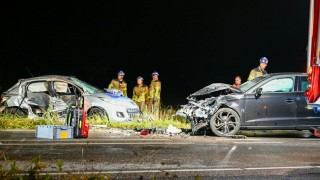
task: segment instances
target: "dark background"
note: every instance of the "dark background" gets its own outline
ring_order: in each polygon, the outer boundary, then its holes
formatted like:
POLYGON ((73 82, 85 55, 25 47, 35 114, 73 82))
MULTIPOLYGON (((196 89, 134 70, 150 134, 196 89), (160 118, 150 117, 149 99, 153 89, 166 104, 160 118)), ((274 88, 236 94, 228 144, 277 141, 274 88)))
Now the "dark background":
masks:
POLYGON ((99 1, 50 3, 26 2, 1 5, 1 42, 3 46, 0 51, 1 69, 0 84, 2 93, 21 78, 31 77, 28 68, 34 76, 52 74, 73 75, 100 88, 105 88, 116 75, 119 70, 124 70, 126 74, 125 79, 129 84, 128 93, 131 98, 132 89, 135 84, 135 78, 140 75, 145 78, 145 83, 149 84, 152 71, 157 70, 160 74, 159 78, 162 82, 162 96, 164 104, 174 106, 186 103, 186 96, 203 87, 212 83, 219 82, 232 84, 236 75, 240 75, 244 82, 247 78, 250 70, 258 66, 260 57, 265 56, 269 59, 268 72, 304 72, 306 68, 309 4, 308 0, 200 0, 188 1, 99 1))

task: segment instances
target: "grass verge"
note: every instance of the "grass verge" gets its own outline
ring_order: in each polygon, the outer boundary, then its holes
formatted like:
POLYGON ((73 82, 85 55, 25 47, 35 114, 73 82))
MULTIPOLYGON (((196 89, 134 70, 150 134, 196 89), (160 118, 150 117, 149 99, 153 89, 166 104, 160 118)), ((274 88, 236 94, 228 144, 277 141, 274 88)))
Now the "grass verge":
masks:
MULTIPOLYGON (((163 108, 159 114, 159 116, 156 116, 151 113, 146 112, 137 119, 133 121, 129 122, 111 122, 106 118, 95 117, 93 118, 88 118, 87 121, 90 125, 106 125, 107 127, 114 128, 134 129, 137 128, 167 128, 170 124, 178 128, 183 129, 190 129, 190 123, 186 119, 175 116, 176 110, 172 108, 168 107, 169 108, 163 108)), ((35 129, 37 125, 62 125, 65 123, 59 119, 57 115, 47 115, 42 118, 35 119, 31 119, 20 117, 15 116, 8 114, 0 114, 0 129, 35 129)))
POLYGON ((37 125, 60 125, 64 123, 60 121, 61 120, 47 118, 35 119, 31 119, 20 117, 13 116, 8 114, 0 114, 0 129, 35 129, 37 125))
POLYGON ((106 118, 95 117, 87 120, 90 125, 107 125, 108 127, 115 128, 135 129, 136 128, 167 128, 170 124, 178 128, 183 129, 189 129, 190 127, 190 123, 184 118, 182 118, 175 116, 176 110, 173 110, 175 109, 168 107, 170 108, 162 108, 161 113, 160 111, 159 116, 155 116, 154 114, 147 112, 143 113, 139 118, 131 122, 112 122, 110 121, 106 118))

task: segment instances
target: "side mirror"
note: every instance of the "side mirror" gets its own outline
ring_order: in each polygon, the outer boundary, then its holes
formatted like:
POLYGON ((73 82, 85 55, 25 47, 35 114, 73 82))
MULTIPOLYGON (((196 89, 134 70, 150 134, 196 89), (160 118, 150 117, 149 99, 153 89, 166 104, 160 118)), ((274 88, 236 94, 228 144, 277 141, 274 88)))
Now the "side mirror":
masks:
POLYGON ((262 88, 257 88, 255 93, 255 97, 260 97, 262 92, 262 88))

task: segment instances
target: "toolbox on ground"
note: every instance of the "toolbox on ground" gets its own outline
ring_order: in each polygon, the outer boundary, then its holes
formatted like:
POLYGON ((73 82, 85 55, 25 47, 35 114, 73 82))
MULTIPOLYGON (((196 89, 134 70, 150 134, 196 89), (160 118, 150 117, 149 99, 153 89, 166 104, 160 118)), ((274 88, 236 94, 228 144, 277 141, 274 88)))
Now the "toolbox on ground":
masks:
POLYGON ((76 138, 87 138, 89 133, 89 124, 86 123, 86 113, 83 109, 77 108, 69 108, 68 111, 66 121, 66 125, 68 126, 72 126, 73 128, 73 137, 76 138))
POLYGON ((36 137, 39 138, 56 139, 64 139, 73 138, 73 129, 75 129, 71 126, 55 125, 37 125, 36 128, 36 137))

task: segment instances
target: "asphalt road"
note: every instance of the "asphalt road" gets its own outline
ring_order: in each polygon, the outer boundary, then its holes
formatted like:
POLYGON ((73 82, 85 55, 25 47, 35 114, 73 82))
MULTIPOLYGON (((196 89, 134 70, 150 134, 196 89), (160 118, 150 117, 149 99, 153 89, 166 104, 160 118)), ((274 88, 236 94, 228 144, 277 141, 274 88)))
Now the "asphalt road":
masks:
POLYGON ((156 134, 144 136, 133 131, 104 129, 91 129, 88 139, 36 139, 34 130, 0 130, 0 163, 3 167, 8 169, 10 160, 16 160, 18 167, 26 172, 32 163, 32 158, 40 156, 42 163, 47 166, 41 172, 54 174, 58 173, 57 165, 60 159, 63 163, 63 173, 83 174, 88 173, 107 174, 114 178, 145 179, 150 179, 150 177, 182 179, 193 179, 197 176, 206 179, 216 178, 223 179, 320 179, 320 138, 316 138, 306 131, 273 131, 241 132, 246 138, 229 138, 206 135, 189 136, 185 134, 172 136, 161 134, 156 134))

